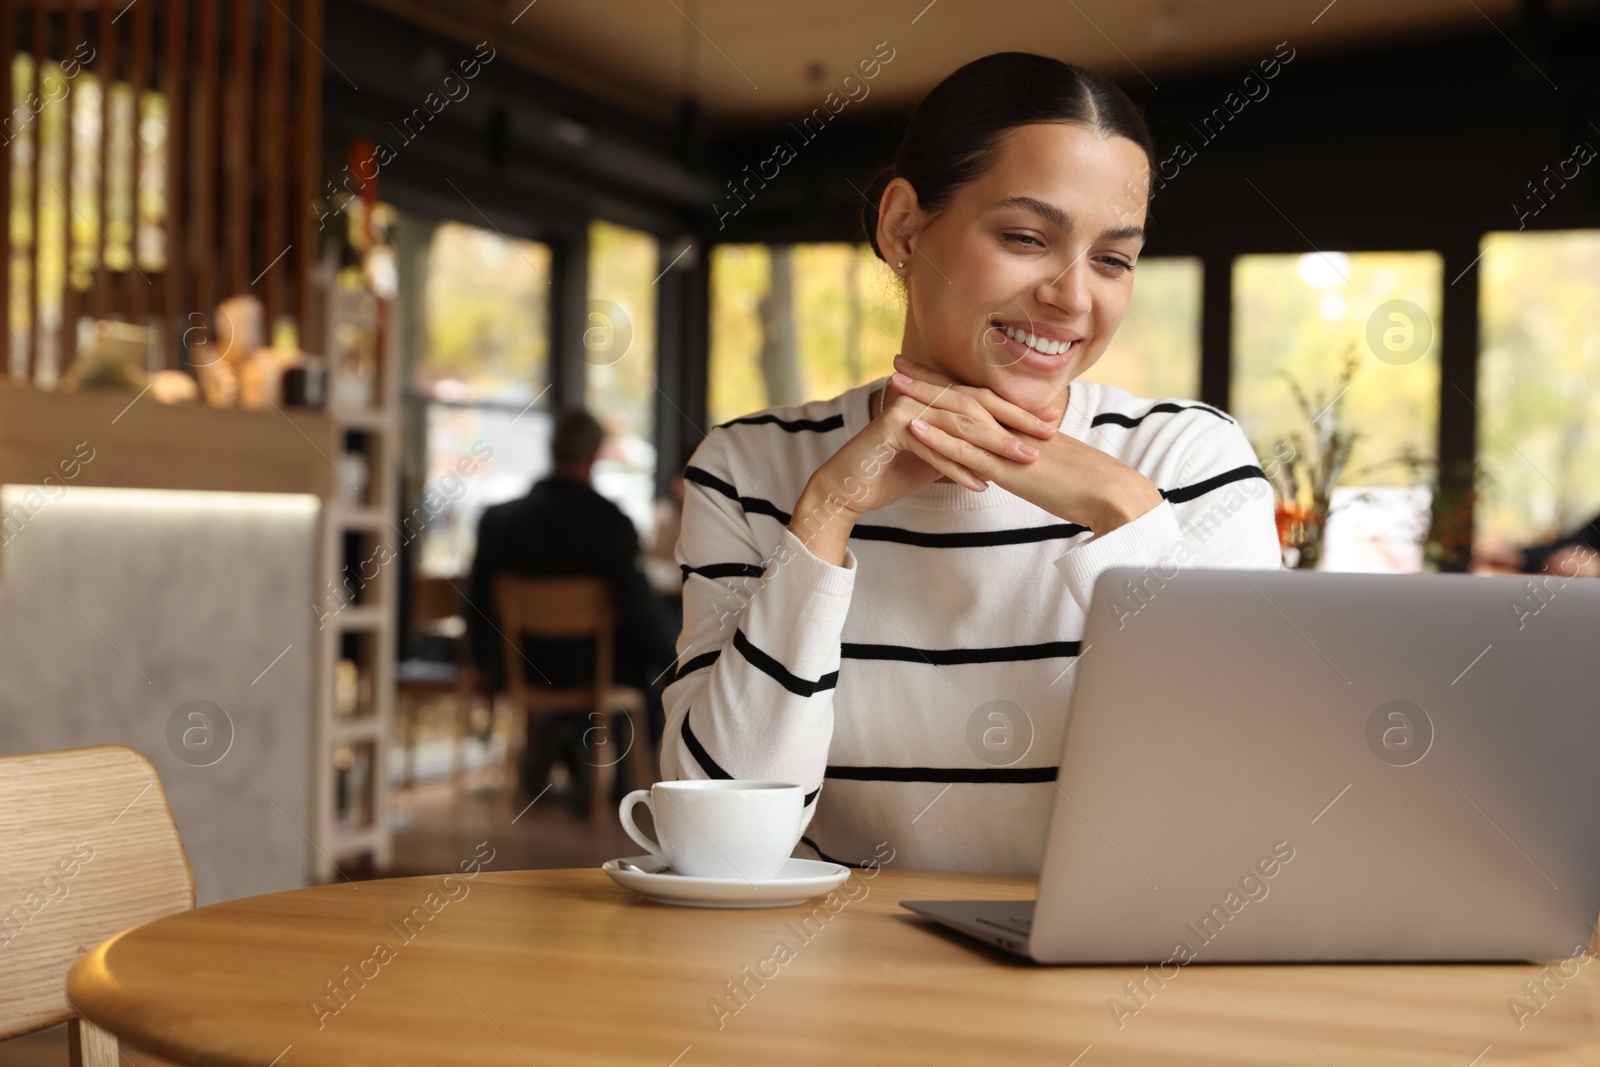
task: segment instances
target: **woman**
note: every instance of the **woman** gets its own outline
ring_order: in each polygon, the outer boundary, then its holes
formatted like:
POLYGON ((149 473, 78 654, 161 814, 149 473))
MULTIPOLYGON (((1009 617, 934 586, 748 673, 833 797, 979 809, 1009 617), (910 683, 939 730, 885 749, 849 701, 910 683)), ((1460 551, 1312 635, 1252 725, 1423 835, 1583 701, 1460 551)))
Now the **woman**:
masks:
POLYGON ((805 843, 826 859, 860 864, 886 841, 904 867, 1037 873, 1076 659, 1095 576, 1111 565, 1278 568, 1271 490, 1241 429, 1223 412, 1191 401, 1148 401, 1111 386, 1072 381, 1097 362, 1124 316, 1142 240, 1154 148, 1139 111, 1120 89, 1086 70, 1035 54, 1001 53, 971 62, 944 80, 916 107, 893 166, 872 185, 864 220, 876 251, 905 283, 907 318, 894 376, 823 401, 760 413, 712 429, 692 459, 678 558, 686 577, 678 672, 665 693, 664 778, 728 777, 799 782, 807 790, 805 843))

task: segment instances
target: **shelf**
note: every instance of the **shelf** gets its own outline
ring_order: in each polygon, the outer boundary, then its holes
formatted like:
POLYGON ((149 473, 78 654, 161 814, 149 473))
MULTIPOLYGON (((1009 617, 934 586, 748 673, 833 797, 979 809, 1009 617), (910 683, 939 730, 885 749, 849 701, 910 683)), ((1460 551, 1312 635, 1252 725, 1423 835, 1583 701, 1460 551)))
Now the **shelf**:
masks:
POLYGON ((334 859, 355 855, 369 853, 380 846, 386 834, 381 834, 378 828, 372 826, 352 827, 343 827, 335 826, 329 832, 327 839, 327 850, 334 859))
POLYGON ((387 513, 383 510, 371 507, 351 508, 334 501, 329 507, 327 512, 330 522, 345 529, 366 532, 375 532, 390 529, 390 521, 387 513))
POLYGON ((383 625, 388 620, 387 605, 379 604, 348 605, 325 618, 327 622, 346 630, 364 630, 373 629, 383 625))
POLYGON ((324 414, 342 429, 356 429, 383 432, 389 430, 396 425, 394 416, 384 410, 372 408, 361 409, 353 408, 349 409, 327 408, 324 414))
POLYGON ((377 740, 383 725, 375 716, 370 715, 337 721, 330 731, 330 737, 335 743, 365 740, 377 740))

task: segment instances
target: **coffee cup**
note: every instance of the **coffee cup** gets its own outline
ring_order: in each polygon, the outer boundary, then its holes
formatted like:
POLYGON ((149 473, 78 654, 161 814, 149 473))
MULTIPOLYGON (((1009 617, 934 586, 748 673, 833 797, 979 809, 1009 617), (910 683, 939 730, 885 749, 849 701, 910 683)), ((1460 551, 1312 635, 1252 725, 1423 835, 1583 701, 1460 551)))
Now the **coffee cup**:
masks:
POLYGON ((724 878, 758 881, 777 876, 800 837, 805 794, 799 785, 773 781, 731 780, 676 780, 655 783, 650 789, 637 789, 623 798, 618 812, 622 825, 632 839, 679 874, 691 877, 724 878), (648 837, 634 822, 633 809, 642 802, 652 811, 659 842, 648 837))

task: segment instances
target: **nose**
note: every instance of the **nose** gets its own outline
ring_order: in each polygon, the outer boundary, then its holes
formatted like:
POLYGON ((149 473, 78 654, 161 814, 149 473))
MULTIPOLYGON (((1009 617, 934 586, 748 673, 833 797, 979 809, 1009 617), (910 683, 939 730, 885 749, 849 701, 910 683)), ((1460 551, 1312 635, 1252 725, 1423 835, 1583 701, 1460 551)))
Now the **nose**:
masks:
POLYGON ((1090 268, 1087 250, 1079 254, 1057 273, 1041 280, 1037 295, 1041 302, 1059 308, 1068 316, 1078 316, 1087 315, 1091 309, 1091 298, 1088 285, 1090 268))

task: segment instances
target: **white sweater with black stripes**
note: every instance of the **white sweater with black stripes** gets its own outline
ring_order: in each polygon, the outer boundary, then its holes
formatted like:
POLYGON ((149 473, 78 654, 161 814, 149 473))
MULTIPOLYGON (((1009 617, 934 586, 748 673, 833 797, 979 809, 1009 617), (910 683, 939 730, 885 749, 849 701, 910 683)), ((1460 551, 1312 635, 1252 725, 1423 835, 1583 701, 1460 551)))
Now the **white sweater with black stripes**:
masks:
POLYGON ((789 514, 812 472, 868 423, 868 396, 880 381, 823 401, 761 413, 713 428, 692 458, 677 557, 684 572, 684 621, 676 673, 665 694, 662 777, 767 779, 801 783, 807 792, 805 844, 824 858, 860 864, 887 840, 906 867, 1034 874, 1040 869, 1052 790, 1085 615, 1095 578, 1110 565, 1145 565, 1193 554, 1188 566, 1275 569, 1280 566, 1271 489, 1240 426, 1215 408, 1189 401, 1144 399, 1107 384, 1074 381, 1060 430, 1130 463, 1163 492, 1163 504, 1099 537, 991 484, 982 494, 939 481, 865 517, 853 530, 843 567, 819 560, 787 529, 789 514), (1022 709, 1034 732, 1027 754, 1009 766, 992 766, 969 741, 969 725, 994 700, 1022 709))

